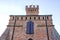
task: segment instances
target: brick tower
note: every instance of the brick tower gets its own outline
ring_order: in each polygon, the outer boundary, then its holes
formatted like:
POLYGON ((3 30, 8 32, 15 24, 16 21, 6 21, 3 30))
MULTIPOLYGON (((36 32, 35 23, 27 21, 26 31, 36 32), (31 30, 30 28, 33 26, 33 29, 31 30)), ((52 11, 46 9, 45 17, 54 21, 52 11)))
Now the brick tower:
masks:
POLYGON ((38 6, 33 5, 33 7, 31 4, 30 6, 26 6, 26 15, 38 15, 39 11, 39 6, 37 5, 38 6))
POLYGON ((39 6, 37 5, 38 6, 32 5, 28 6, 27 5, 25 9, 26 11, 26 15, 10 15, 9 24, 7 25, 7 29, 6 30, 1 37, 1 40, 3 39, 6 40, 58 40, 59 39, 59 35, 55 29, 52 21, 52 15, 38 15, 39 13, 39 6))

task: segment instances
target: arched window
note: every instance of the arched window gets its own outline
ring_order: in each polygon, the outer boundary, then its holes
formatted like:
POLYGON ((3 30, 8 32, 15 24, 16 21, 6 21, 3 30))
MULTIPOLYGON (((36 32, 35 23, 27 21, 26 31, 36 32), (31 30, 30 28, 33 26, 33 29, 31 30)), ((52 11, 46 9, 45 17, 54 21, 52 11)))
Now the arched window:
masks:
POLYGON ((29 34, 34 34, 34 22, 30 21, 28 21, 27 24, 26 33, 29 34))

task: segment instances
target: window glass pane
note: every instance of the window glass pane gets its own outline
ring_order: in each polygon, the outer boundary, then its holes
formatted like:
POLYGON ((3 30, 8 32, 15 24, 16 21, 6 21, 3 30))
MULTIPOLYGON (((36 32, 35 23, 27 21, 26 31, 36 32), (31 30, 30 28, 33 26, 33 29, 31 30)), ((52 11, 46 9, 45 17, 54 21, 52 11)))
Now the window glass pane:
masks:
POLYGON ((28 21, 30 22, 27 22, 27 26, 26 33, 29 34, 33 34, 34 32, 34 23, 32 21, 28 21))

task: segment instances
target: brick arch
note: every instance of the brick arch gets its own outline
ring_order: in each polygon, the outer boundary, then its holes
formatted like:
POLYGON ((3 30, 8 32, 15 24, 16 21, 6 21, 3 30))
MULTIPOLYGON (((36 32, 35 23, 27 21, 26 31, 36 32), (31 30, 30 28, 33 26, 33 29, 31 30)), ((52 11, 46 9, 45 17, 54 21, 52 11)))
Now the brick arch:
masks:
POLYGON ((31 38, 27 39, 30 40, 34 40, 31 38))

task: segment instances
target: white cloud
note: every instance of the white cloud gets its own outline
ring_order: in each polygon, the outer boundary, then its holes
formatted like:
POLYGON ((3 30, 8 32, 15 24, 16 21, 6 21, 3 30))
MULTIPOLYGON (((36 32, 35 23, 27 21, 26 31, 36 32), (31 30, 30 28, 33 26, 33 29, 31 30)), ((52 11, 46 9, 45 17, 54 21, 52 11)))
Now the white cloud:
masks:
POLYGON ((5 4, 6 5, 2 4, 0 6, 0 37, 1 35, 5 30, 6 28, 7 23, 8 25, 9 15, 11 15, 19 14, 23 11, 20 10, 23 10, 19 7, 15 5, 11 5, 5 4))
POLYGON ((1 6, 0 4, 0 15, 1 13, 10 15, 11 14, 15 14, 13 15, 17 14, 21 14, 23 11, 20 10, 24 10, 19 6, 15 5, 11 5, 5 4, 7 5, 2 4, 1 6))
POLYGON ((4 14, 0 14, 0 37, 5 30, 7 26, 9 18, 9 16, 4 14))

